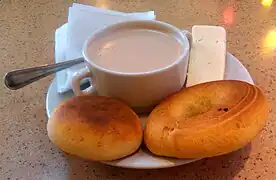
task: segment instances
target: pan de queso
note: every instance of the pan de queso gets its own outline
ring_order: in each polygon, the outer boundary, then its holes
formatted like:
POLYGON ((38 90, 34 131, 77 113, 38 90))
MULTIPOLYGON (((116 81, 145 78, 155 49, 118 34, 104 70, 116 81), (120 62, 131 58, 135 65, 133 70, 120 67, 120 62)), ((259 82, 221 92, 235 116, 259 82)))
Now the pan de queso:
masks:
POLYGON ((104 161, 115 160, 129 155, 135 152, 141 145, 143 133, 141 121, 134 111, 125 104, 113 98, 100 96, 90 96, 87 95, 83 96, 77 96, 70 99, 61 104, 55 109, 50 118, 47 125, 48 136, 53 143, 62 150, 70 154, 78 156, 85 159, 99 161, 104 161))

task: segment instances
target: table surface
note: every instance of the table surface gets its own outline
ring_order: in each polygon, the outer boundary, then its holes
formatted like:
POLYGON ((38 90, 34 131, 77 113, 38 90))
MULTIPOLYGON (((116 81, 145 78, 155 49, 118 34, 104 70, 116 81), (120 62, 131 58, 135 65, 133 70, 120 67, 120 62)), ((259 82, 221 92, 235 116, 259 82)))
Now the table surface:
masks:
MULTIPOLYGON (((77 158, 68 156, 61 152, 48 140, 46 128, 45 96, 49 85, 53 77, 49 77, 17 91, 8 91, 1 82, 0 87, 0 179, 48 180, 81 179, 125 179, 129 180, 138 179, 178 179, 212 179, 217 180, 224 179, 271 180, 276 179, 276 127, 275 123, 276 107, 275 99, 276 95, 276 79, 275 75, 276 69, 276 8, 272 0, 201 0, 98 0, 87 0, 78 2, 125 12, 155 10, 158 19, 172 24, 179 28, 184 28, 190 30, 192 25, 199 24, 220 25, 226 27, 228 34, 228 50, 236 56, 248 69, 257 85, 261 87, 269 98, 270 110, 269 121, 260 135, 253 140, 251 144, 239 151, 223 156, 201 160, 191 164, 178 167, 160 170, 140 170, 124 169, 108 166, 98 163, 85 161, 77 158)), ((67 22, 68 8, 73 1, 67 0, 46 0, 42 1, 28 0, 1 0, 0 5, 0 73, 1 79, 6 72, 13 69, 30 67, 53 62, 54 54, 54 33, 56 28, 67 22)))

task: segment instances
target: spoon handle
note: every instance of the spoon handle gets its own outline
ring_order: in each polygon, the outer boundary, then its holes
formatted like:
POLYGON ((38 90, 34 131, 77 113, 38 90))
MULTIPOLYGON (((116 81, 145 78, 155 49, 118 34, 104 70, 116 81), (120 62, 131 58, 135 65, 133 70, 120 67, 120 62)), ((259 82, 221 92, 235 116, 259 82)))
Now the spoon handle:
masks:
POLYGON ((14 70, 10 72, 6 73, 5 77, 4 78, 4 82, 6 87, 12 90, 16 90, 21 88, 51 74, 55 73, 62 70, 81 63, 85 61, 83 57, 80 58, 68 61, 52 64, 29 68, 26 69, 14 70))

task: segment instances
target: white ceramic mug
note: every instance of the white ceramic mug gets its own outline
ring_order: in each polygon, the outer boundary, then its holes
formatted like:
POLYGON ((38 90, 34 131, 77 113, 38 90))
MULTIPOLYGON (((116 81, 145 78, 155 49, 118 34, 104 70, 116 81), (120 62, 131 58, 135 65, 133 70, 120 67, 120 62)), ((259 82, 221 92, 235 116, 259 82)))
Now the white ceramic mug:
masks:
POLYGON ((115 24, 107 27, 99 31, 88 38, 83 47, 83 55, 86 61, 87 67, 73 76, 72 85, 73 90, 76 95, 91 94, 97 92, 97 95, 114 97, 123 101, 139 112, 147 111, 153 107, 168 95, 181 89, 185 82, 188 64, 190 44, 187 38, 181 30, 169 24, 160 21, 140 20, 136 20, 132 21, 128 21, 115 24), (145 29, 151 29, 164 32, 176 37, 183 45, 183 49, 178 59, 168 66, 148 72, 132 73, 126 73, 109 70, 99 66, 93 62, 93 58, 89 57, 87 53, 88 46, 92 43, 95 38, 98 38, 110 33, 115 30, 133 27, 137 27, 139 26, 145 27, 145 29), (92 79, 91 86, 84 90, 80 90, 80 81, 88 77, 92 79))

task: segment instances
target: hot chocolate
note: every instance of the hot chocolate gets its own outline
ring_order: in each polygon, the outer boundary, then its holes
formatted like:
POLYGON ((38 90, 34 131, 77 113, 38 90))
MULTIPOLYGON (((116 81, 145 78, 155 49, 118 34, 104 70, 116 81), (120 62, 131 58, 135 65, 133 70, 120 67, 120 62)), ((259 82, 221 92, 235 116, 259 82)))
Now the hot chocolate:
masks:
POLYGON ((147 72, 165 67, 171 64, 178 59, 181 53, 183 46, 177 38, 170 34, 165 34, 167 33, 155 30, 136 28, 132 29, 125 29, 120 31, 116 31, 107 35, 97 39, 90 44, 88 48, 88 55, 95 64, 103 68, 110 70, 119 72, 130 73, 147 72))

